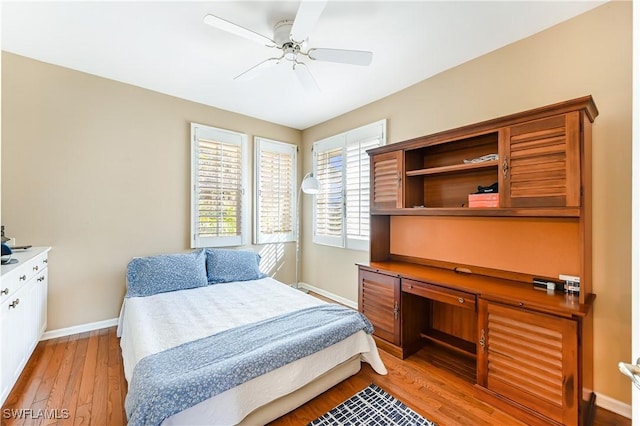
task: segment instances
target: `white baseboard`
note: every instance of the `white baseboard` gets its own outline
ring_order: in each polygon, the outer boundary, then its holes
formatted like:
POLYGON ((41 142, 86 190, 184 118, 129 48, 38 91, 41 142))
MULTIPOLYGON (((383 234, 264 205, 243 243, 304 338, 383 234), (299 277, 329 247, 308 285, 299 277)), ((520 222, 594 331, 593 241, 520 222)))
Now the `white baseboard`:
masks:
POLYGON ((60 337, 67 336, 100 329, 115 326, 118 324, 118 318, 111 319, 75 326, 59 329, 46 331, 43 335, 40 340, 47 340, 60 337))
POLYGON ((596 393, 596 404, 597 406, 610 411, 627 418, 632 419, 632 408, 630 404, 626 404, 622 402, 610 397, 597 392, 596 393))
POLYGON ((326 297, 339 303, 349 307, 358 310, 358 303, 334 294, 322 289, 313 286, 309 284, 304 282, 300 282, 299 285, 301 287, 325 297, 326 297))

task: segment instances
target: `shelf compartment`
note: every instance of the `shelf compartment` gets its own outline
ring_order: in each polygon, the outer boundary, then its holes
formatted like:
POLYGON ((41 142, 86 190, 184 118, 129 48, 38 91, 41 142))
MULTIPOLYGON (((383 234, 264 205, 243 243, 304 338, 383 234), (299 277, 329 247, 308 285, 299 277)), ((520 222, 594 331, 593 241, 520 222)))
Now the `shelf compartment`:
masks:
POLYGON ((444 346, 452 350, 469 355, 476 355, 476 347, 475 343, 467 341, 435 329, 429 329, 422 333, 421 332, 421 337, 444 346))
POLYGON ((499 159, 476 163, 465 163, 466 160, 470 160, 492 154, 499 154, 500 131, 487 132, 456 140, 438 143, 404 151, 405 155, 404 181, 404 207, 409 208, 420 206, 427 208, 459 208, 468 206, 468 195, 477 191, 478 186, 489 186, 499 181, 499 159))

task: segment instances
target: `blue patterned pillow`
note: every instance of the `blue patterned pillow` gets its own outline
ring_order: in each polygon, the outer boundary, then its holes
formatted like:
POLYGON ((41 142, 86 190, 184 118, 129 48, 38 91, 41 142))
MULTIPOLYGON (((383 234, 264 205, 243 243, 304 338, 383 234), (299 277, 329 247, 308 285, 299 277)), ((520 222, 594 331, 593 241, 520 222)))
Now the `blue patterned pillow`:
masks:
POLYGON ((237 281, 256 280, 267 276, 259 270, 260 255, 252 251, 223 249, 206 249, 206 257, 207 277, 210 284, 237 281))
POLYGON ((204 249, 188 253, 169 254, 154 256, 133 258, 127 266, 127 293, 125 297, 148 296, 159 293, 205 286, 208 286, 205 261, 206 257, 204 249))

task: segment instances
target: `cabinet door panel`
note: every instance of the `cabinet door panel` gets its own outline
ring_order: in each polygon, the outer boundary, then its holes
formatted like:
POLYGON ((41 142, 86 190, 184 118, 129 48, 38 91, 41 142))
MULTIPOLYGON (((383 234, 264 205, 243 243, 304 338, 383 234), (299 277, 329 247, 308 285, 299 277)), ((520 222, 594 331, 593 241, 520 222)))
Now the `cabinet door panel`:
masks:
POLYGON ((374 335, 396 345, 400 345, 399 278, 364 270, 360 270, 359 275, 360 299, 359 310, 370 320, 374 327, 374 335))
POLYGON ((505 194, 504 203, 508 207, 549 206, 547 207, 561 206, 580 207, 580 124, 578 111, 512 126, 507 129, 507 148, 503 166, 504 188, 500 191, 505 194))
POLYGON ((372 156, 371 161, 371 209, 399 208, 403 207, 402 196, 402 165, 403 151, 396 151, 372 156))
POLYGON ((478 371, 485 375, 478 381, 488 389, 564 424, 576 424, 578 417, 578 405, 580 396, 577 391, 578 382, 577 369, 577 321, 483 301, 480 311, 483 317, 480 332, 485 344, 478 361, 484 364, 478 371))

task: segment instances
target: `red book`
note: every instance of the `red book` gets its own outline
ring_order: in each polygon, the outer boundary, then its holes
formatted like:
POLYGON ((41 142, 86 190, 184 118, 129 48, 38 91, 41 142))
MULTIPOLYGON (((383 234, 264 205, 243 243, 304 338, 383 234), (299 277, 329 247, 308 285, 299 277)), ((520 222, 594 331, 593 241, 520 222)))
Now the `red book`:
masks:
POLYGON ((468 199, 468 204, 470 208, 477 207, 499 207, 499 193, 486 193, 482 194, 469 194, 468 199))

